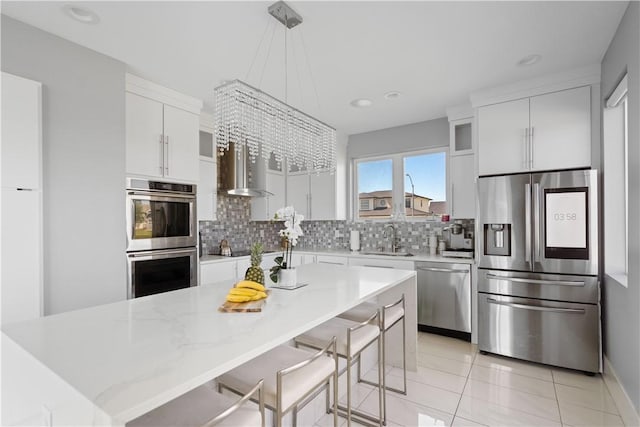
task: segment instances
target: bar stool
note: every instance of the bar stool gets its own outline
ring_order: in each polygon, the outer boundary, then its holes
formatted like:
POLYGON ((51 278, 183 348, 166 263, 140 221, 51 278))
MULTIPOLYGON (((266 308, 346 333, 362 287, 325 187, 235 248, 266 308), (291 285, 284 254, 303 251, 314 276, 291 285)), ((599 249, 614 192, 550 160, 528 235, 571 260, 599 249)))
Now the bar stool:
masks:
MULTIPOLYGON (((359 305, 337 316, 339 317, 357 322, 361 322, 371 317, 372 314, 378 311, 381 312, 383 355, 383 366, 386 366, 386 334, 389 329, 402 321, 402 357, 403 379, 403 389, 387 386, 385 380, 385 390, 391 391, 406 395, 407 391, 406 350, 406 335, 405 312, 405 297, 403 293, 402 296, 398 301, 381 307, 374 303, 366 302, 359 305)), ((372 385, 377 385, 377 384, 361 378, 361 365, 358 362, 357 381, 372 385)))
POLYGON ((205 385, 199 387, 173 400, 158 408, 127 423, 127 427, 195 427, 226 426, 230 427, 239 426, 264 426, 263 379, 252 387, 237 401, 221 394, 205 385), (256 392, 258 396, 258 408, 247 408, 245 404, 256 392))
MULTIPOLYGON (((224 374, 217 379, 219 391, 226 389, 238 394, 244 394, 258 378, 264 378, 264 406, 274 412, 274 425, 281 427, 284 415, 292 411, 293 425, 297 425, 297 410, 314 398, 322 387, 326 387, 326 411, 330 413, 330 381, 333 377, 334 387, 334 413, 336 413, 338 369, 338 360, 335 355, 336 343, 335 336, 325 340, 324 346, 314 353, 286 345, 281 345, 254 359, 224 374), (333 358, 327 356, 334 353, 333 358)), ((334 426, 337 426, 337 415, 334 415, 334 426)))
MULTIPOLYGON (((382 344, 380 338, 379 313, 375 312, 371 317, 360 323, 336 317, 298 336, 294 340, 297 345, 314 348, 319 348, 324 341, 330 336, 336 337, 336 352, 338 356, 346 359, 347 385, 347 406, 337 405, 340 415, 346 418, 350 427, 352 419, 363 425, 372 426, 381 426, 385 423, 383 410, 384 406, 383 398, 384 380, 382 369, 382 344), (358 360, 361 353, 375 341, 378 341, 378 356, 379 378, 378 390, 379 398, 379 417, 377 418, 365 413, 352 409, 351 400, 351 367, 354 361, 358 360), (372 424, 368 421, 376 423, 372 424)), ((336 391, 333 396, 338 396, 336 391)))

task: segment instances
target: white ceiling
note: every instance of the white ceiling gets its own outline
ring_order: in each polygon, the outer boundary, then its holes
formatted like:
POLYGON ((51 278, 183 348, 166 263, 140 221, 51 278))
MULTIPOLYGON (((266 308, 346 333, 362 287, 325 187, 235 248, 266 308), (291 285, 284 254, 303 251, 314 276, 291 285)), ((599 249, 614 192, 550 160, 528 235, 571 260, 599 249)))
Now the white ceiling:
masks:
MULTIPOLYGON (((305 18, 303 24, 289 31, 289 103, 348 134, 358 133, 422 121, 445 116, 445 108, 468 102, 469 92, 601 62, 628 2, 595 1, 499 2, 302 1, 289 3, 305 18), (543 59, 537 64, 527 67, 515 66, 518 60, 529 54, 541 54, 543 59), (373 99, 373 107, 357 109, 349 105, 351 100, 362 97, 373 99), (388 101, 382 96, 389 91, 400 91, 402 96, 388 101), (302 40, 306 49, 308 61, 303 53, 302 40)), ((213 112, 213 89, 224 80, 238 78, 284 100, 284 27, 266 13, 271 2, 77 2, 72 4, 88 8, 100 17, 97 25, 81 24, 62 13, 63 2, 1 2, 2 13, 124 62, 132 73, 203 100, 207 111, 213 112), (268 56, 268 45, 273 33, 273 43, 268 56), (255 65, 247 76, 257 51, 255 65)))

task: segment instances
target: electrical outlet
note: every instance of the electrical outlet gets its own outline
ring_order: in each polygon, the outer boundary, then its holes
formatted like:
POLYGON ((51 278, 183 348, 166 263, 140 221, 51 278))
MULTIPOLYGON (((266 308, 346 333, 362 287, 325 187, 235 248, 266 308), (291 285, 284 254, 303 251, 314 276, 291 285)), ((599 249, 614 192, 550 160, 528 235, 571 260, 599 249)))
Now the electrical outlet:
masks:
POLYGON ((334 237, 337 238, 342 237, 342 235, 339 230, 335 230, 335 232, 334 237))
POLYGON ((264 238, 264 230, 261 229, 259 235, 260 233, 260 237, 263 238, 264 238))

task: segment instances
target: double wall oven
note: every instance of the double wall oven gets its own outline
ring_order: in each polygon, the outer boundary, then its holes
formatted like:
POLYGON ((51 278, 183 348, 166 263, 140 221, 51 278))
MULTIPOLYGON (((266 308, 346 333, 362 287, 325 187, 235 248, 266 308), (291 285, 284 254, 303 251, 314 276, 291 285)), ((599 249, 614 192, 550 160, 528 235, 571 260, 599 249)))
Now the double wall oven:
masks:
POLYGON ((170 183, 133 178, 128 178, 126 191, 127 207, 126 220, 127 236, 128 284, 128 298, 134 298, 193 286, 197 285, 197 245, 196 186, 191 184, 170 183))

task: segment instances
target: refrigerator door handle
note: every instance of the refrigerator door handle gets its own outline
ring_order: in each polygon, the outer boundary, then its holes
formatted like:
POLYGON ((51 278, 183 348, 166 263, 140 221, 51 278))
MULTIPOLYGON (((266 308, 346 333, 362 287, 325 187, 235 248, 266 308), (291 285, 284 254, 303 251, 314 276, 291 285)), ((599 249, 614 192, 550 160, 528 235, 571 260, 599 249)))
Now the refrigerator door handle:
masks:
POLYGON ((537 284, 544 285, 574 286, 579 287, 585 287, 585 281, 566 281, 548 280, 532 279, 512 277, 501 276, 488 273, 487 272, 486 277, 490 279, 501 280, 519 283, 537 284))
POLYGON ((541 218, 540 211, 541 207, 540 200, 540 183, 533 183, 533 211, 534 231, 533 229, 534 237, 534 251, 533 249, 534 262, 539 262, 541 258, 541 250, 542 252, 540 235, 542 231, 541 222, 540 223, 541 218))
POLYGON ((529 264, 531 261, 531 188, 530 184, 525 184, 525 261, 529 264))
POLYGON ((491 304, 501 305, 510 307, 536 311, 555 312, 567 313, 584 314, 586 310, 582 309, 558 308, 536 306, 514 303, 499 301, 491 298, 487 298, 487 302, 491 304))

